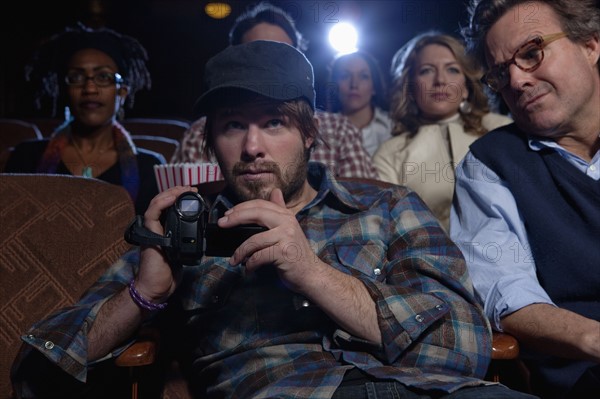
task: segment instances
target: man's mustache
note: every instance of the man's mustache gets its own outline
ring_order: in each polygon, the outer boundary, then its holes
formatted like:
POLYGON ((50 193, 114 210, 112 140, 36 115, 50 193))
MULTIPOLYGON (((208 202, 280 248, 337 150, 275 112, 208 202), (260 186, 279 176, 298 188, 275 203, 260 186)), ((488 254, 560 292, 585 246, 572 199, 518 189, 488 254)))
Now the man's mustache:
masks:
POLYGON ((232 171, 232 175, 237 176, 242 174, 253 173, 272 173, 276 175, 276 176, 280 176, 281 172, 279 167, 276 163, 272 162, 250 163, 243 162, 239 162, 234 165, 232 171))

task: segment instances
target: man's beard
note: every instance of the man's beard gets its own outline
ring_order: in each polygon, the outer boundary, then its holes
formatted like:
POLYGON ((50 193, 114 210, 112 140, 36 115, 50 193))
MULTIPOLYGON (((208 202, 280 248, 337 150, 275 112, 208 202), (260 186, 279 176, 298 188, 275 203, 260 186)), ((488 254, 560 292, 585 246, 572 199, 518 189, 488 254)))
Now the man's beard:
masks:
POLYGON ((307 178, 309 150, 303 149, 297 153, 293 160, 282 169, 274 162, 240 162, 236 163, 231 171, 224 171, 224 176, 230 188, 240 202, 256 199, 260 199, 269 200, 272 189, 277 188, 281 188, 285 202, 287 203, 301 195, 302 188, 307 178), (256 165, 260 165, 260 170, 272 173, 272 181, 241 181, 238 177, 247 170, 256 165))

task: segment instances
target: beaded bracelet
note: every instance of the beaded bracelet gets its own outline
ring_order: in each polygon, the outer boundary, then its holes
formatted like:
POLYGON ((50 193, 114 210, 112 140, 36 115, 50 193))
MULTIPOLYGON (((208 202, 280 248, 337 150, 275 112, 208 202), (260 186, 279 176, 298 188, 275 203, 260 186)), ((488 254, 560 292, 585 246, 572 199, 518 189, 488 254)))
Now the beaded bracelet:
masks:
POLYGON ((153 303, 143 298, 141 294, 135 289, 134 282, 134 278, 132 278, 129 284, 129 291, 130 295, 135 303, 139 306, 147 310, 151 311, 164 310, 167 306, 167 302, 156 304, 158 303, 153 303))

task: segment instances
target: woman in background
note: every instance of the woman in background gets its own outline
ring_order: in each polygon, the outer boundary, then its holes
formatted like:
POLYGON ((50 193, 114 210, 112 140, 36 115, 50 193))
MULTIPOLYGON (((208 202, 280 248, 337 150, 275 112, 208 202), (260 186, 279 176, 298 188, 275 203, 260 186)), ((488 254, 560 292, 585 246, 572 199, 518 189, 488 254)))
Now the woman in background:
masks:
POLYGON ((490 111, 487 97, 480 81, 481 71, 475 61, 466 55, 463 44, 454 37, 436 32, 427 32, 415 37, 398 50, 392 61, 393 88, 391 97, 390 116, 394 122, 393 137, 381 145, 375 154, 373 160, 382 180, 407 186, 416 191, 433 212, 447 231, 449 227, 449 215, 454 188, 455 166, 466 154, 471 143, 488 131, 511 122, 510 118, 490 111))
POLYGON ((140 89, 149 89, 151 84, 149 72, 146 67, 147 55, 142 45, 135 39, 105 28, 94 30, 80 24, 52 37, 39 48, 26 70, 26 78, 39 85, 36 97, 36 104, 39 108, 44 97, 50 97, 53 117, 58 105, 65 106, 65 122, 47 139, 24 142, 16 146, 9 157, 4 172, 66 174, 95 178, 123 186, 129 193, 135 205, 136 213, 143 214, 150 201, 158 192, 152 166, 166 162, 162 155, 135 147, 129 134, 117 120, 117 116, 122 114, 127 98, 131 107, 135 93, 140 89))
POLYGON ((329 82, 333 84, 329 91, 328 111, 340 113, 344 115, 361 131, 363 147, 372 156, 380 144, 391 137, 392 124, 387 112, 387 103, 386 86, 378 64, 375 58, 362 50, 337 57, 331 64, 329 82))

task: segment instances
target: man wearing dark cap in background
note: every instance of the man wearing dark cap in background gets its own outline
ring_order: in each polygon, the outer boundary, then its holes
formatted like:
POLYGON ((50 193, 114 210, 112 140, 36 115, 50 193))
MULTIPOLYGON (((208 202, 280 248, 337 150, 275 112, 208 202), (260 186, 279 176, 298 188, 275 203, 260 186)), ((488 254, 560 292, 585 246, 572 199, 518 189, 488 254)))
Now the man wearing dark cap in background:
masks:
MULTIPOLYGON (((336 177, 378 178, 378 174, 372 163, 371 157, 362 144, 362 136, 360 130, 353 125, 346 116, 339 113, 333 113, 319 110, 315 113, 319 123, 321 141, 315 144, 311 154, 311 160, 321 162, 330 167, 336 177)), ((248 10, 237 18, 229 33, 229 42, 231 46, 256 40, 268 40, 277 41, 289 44, 301 51, 306 51, 307 43, 303 36, 296 28, 295 23, 289 14, 279 7, 263 1, 248 10)), ((185 133, 178 150, 171 159, 172 163, 208 161, 207 155, 201 151, 204 134, 205 118, 199 118, 185 133)))
POLYGON ((205 256, 182 266, 167 248, 149 244, 152 237, 164 237, 161 215, 193 187, 174 187, 156 196, 135 231, 136 237, 150 237, 141 250, 126 254, 77 304, 34 326, 23 337, 26 344, 13 370, 16 392, 52 393, 41 381, 48 370, 23 367, 32 356, 50 368, 60 368, 74 380, 85 381, 94 362, 104 362, 126 344, 146 319, 166 326, 161 336, 179 349, 181 363, 195 398, 388 398, 385 393, 394 391, 396 398, 493 398, 530 397, 481 380, 490 360, 491 336, 483 311, 476 303, 461 254, 417 195, 401 186, 337 181, 323 164, 309 162, 310 150, 319 136, 314 114, 313 68, 303 54, 291 46, 273 41, 255 41, 227 48, 207 62, 205 73, 206 91, 198 101, 199 112, 207 116, 207 150, 215 155, 225 176, 226 188, 210 199, 209 219, 224 230, 254 223, 265 228, 242 243, 231 257, 205 256))

